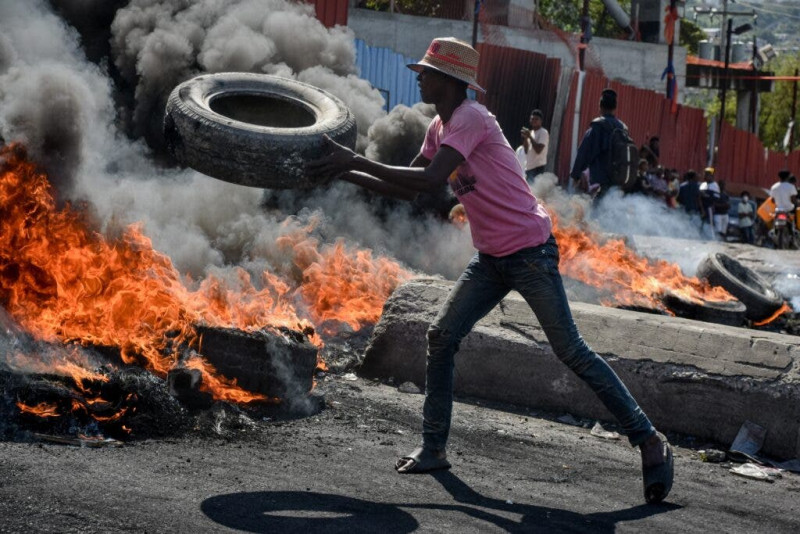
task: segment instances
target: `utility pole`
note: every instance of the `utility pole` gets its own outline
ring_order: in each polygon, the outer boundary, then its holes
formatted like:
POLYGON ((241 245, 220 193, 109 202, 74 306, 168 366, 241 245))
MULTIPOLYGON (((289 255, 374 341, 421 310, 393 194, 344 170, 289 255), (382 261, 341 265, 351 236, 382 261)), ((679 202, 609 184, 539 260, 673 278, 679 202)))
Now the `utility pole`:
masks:
POLYGON ((585 65, 585 51, 590 39, 590 34, 591 30, 590 26, 589 9, 589 0, 583 0, 582 12, 580 21, 581 31, 579 55, 579 70, 583 72, 585 65))
POLYGON ((481 6, 481 0, 475 0, 473 17, 472 40, 472 47, 475 48, 477 44, 478 26, 479 15, 481 6))
MULTIPOLYGON (((758 93, 758 80, 754 79, 752 81, 752 89, 749 102, 750 106, 749 114, 750 118, 750 132, 756 134, 758 131, 757 117, 758 101, 759 98, 758 93)), ((753 37, 752 57, 753 69, 757 74, 760 69, 756 67, 756 61, 758 58, 758 52, 757 37, 753 37)))
POLYGON ((724 63, 724 68, 721 83, 721 104, 717 135, 717 146, 719 146, 719 142, 721 138, 722 129, 722 125, 725 119, 726 96, 726 92, 729 81, 728 78, 728 74, 730 58, 730 37, 732 33, 732 28, 733 18, 727 20, 726 41, 724 63))
POLYGON ((727 46, 730 36, 726 36, 726 28, 729 17, 746 16, 757 18, 757 13, 755 10, 745 11, 735 10, 737 11, 728 11, 728 0, 724 0, 722 10, 713 7, 711 8, 705 8, 695 7, 694 10, 695 14, 709 14, 712 18, 715 16, 722 16, 720 36, 720 42, 721 50, 724 50, 723 46, 727 46), (721 42, 724 37, 726 41, 726 43, 721 42))
MULTIPOLYGON (((667 63, 668 67, 666 79, 666 92, 667 98, 674 99, 675 97, 673 89, 674 71, 673 67, 674 49, 674 42, 676 37, 673 30, 673 34, 672 38, 668 44, 668 61, 667 63)), ((674 13, 676 8, 677 0, 670 0, 670 13, 674 13)))
POLYGON ((794 127, 795 123, 797 100, 797 78, 800 70, 796 68, 794 73, 793 90, 793 96, 792 101, 790 122, 789 126, 790 130, 789 140, 789 144, 788 148, 786 152, 788 157, 788 155, 794 147, 794 133, 795 129, 794 127))

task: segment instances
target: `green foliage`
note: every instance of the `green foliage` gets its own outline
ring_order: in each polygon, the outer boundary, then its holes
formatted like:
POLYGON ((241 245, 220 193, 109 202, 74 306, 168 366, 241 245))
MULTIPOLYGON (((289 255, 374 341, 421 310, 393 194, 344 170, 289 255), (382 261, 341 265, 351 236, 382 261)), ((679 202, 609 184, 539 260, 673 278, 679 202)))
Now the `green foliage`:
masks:
MULTIPOLYGON (((761 97, 761 107, 759 115, 759 125, 760 137, 765 146, 774 150, 783 150, 783 141, 791 116, 792 104, 794 88, 797 82, 785 81, 774 81, 774 90, 770 93, 763 93, 761 97)), ((800 53, 784 54, 767 64, 768 70, 773 70, 777 76, 793 76, 796 69, 800 69, 800 53)), ((795 129, 795 147, 800 140, 800 129, 796 124, 795 129)))
POLYGON ((699 42, 707 38, 701 27, 695 23, 685 18, 680 20, 679 42, 678 44, 686 49, 689 54, 696 55, 698 54, 699 42))
MULTIPOLYGON (((538 5, 541 15, 554 25, 567 32, 580 32, 580 20, 582 12, 583 0, 539 0, 538 5)), ((625 34, 624 30, 619 27, 607 11, 603 3, 599 1, 592 1, 589 5, 589 11, 592 27, 592 36, 617 38, 625 34)), ((625 12, 630 12, 630 0, 620 0, 619 4, 625 12)))
MULTIPOLYGON (((395 0, 395 11, 404 14, 420 16, 437 16, 441 6, 439 2, 434 2, 427 0, 395 0)), ((388 11, 390 4, 390 0, 364 0, 361 7, 378 11, 388 11)))
POLYGON ((582 10, 582 2, 578 0, 538 0, 538 8, 541 15, 555 26, 567 32, 580 32, 580 18, 582 10))

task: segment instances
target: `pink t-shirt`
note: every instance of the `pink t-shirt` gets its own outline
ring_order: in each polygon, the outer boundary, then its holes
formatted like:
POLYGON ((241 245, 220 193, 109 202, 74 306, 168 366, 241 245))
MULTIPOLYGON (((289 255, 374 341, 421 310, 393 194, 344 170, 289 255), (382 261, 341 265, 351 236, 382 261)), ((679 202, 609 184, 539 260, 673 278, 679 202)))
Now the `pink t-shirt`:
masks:
POLYGON ((470 226, 474 246, 479 252, 499 257, 506 256, 522 249, 543 244, 549 237, 552 227, 549 215, 530 190, 515 153, 504 136, 494 116, 482 105, 472 100, 465 100, 454 112, 449 121, 443 124, 438 115, 434 118, 427 131, 421 154, 431 160, 442 145, 446 145, 458 151, 466 159, 449 177, 450 186, 465 209, 470 226))

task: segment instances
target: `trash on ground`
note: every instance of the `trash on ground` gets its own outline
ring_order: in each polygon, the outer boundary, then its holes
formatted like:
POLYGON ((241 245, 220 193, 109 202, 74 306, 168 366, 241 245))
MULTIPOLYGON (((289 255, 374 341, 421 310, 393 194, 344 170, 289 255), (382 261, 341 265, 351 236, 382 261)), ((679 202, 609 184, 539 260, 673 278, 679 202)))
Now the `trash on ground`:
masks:
POLYGON ((354 381, 358 380, 358 378, 355 373, 350 372, 352 373, 347 373, 341 376, 342 380, 354 381))
POLYGON ((728 454, 732 460, 741 461, 751 460, 760 463, 764 462, 756 455, 763 445, 766 433, 766 429, 750 421, 745 421, 729 449, 728 454))
POLYGON ((422 392, 418 386, 411 381, 407 381, 398 386, 398 391, 409 394, 421 394, 422 392))
POLYGON ((570 414, 566 414, 556 419, 559 422, 570 425, 575 426, 583 426, 582 423, 570 414))
POLYGON ((723 462, 727 459, 727 455, 725 451, 718 450, 714 449, 707 449, 698 451, 701 461, 705 462, 718 463, 723 462))
POLYGON ((590 434, 596 437, 609 440, 618 440, 622 437, 620 434, 614 431, 610 431, 605 429, 599 421, 595 423, 590 432, 590 434))
POLYGON ((774 479, 782 476, 781 471, 783 470, 762 466, 748 462, 737 466, 730 469, 730 472, 743 477, 770 482, 774 482, 774 479))
POLYGON ((94 448, 109 447, 122 447, 124 442, 110 438, 86 436, 61 436, 37 433, 33 433, 33 437, 48 442, 94 448))

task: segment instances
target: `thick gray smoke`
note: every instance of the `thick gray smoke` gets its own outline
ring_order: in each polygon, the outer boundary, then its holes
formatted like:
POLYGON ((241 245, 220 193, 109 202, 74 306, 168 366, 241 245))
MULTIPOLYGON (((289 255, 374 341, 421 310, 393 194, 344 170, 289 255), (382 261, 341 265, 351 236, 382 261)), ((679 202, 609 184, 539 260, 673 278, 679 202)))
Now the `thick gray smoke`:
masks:
POLYGON ((343 100, 354 111, 359 131, 358 147, 362 152, 366 146, 366 133, 370 125, 385 113, 383 97, 369 83, 355 76, 355 46, 352 31, 345 27, 326 28, 314 17, 313 4, 283 0, 203 0, 195 2, 184 0, 134 0, 117 12, 111 27, 113 60, 122 77, 135 91, 135 101, 131 117, 133 134, 145 137, 151 145, 161 146, 161 118, 167 97, 175 85, 201 72, 241 71, 266 73, 301 80, 329 91, 343 100))
POLYGON ((391 165, 408 165, 418 153, 427 128, 436 114, 434 107, 430 104, 418 103, 410 108, 404 105, 398 105, 386 116, 374 122, 367 133, 369 142, 365 154, 368 158, 391 165))
MULTIPOLYGON (((325 244, 344 237, 351 247, 368 247, 397 259, 410 269, 454 278, 473 252, 468 233, 438 219, 410 217, 410 208, 402 206, 378 214, 357 187, 337 182, 328 189, 300 197, 291 191, 291 210, 264 210, 261 190, 233 185, 187 170, 167 170, 157 164, 140 136, 132 141, 123 121, 137 113, 150 114, 160 122, 164 112, 156 102, 184 77, 205 68, 225 70, 250 56, 257 70, 290 76, 328 89, 341 97, 358 116, 363 148, 372 145, 387 153, 394 149, 417 153, 422 139, 405 141, 402 132, 369 138, 369 126, 385 116, 381 95, 355 75, 353 38, 347 29, 326 30, 311 14, 310 7, 284 1, 212 2, 134 1, 116 13, 113 26, 113 63, 136 84, 136 103, 115 96, 116 85, 103 66, 87 61, 80 46, 82 37, 53 12, 45 0, 0 2, 0 133, 6 140, 26 143, 35 161, 60 163, 47 170, 57 173, 69 171, 70 180, 61 190, 66 198, 88 200, 104 231, 113 236, 125 224, 140 222, 155 248, 169 255, 180 272, 199 278, 211 273, 236 281, 229 267, 240 266, 255 274, 265 270, 280 274, 291 273, 291 253, 276 244, 280 237, 304 232, 312 226, 311 236, 325 244), (246 26, 262 38, 253 41, 232 38, 246 26)), ((91 9, 93 2, 70 2, 70 10, 91 9)))

